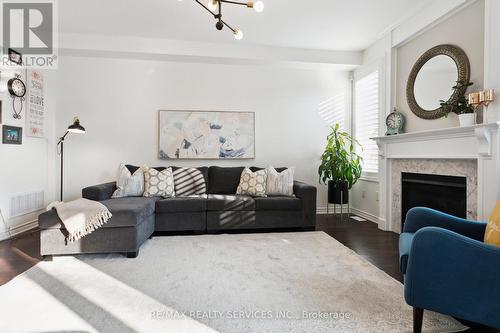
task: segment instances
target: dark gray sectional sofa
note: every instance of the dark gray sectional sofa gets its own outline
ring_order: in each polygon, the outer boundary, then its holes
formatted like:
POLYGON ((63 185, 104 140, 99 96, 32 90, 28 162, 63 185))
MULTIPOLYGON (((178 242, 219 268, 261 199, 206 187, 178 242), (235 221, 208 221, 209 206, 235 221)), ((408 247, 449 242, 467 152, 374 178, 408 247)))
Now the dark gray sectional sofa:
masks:
MULTIPOLYGON (((65 231, 54 209, 39 215, 39 225, 41 232, 41 255, 53 255, 87 253, 107 253, 122 252, 131 257, 137 256, 141 244, 155 233, 174 232, 217 233, 227 231, 236 231, 297 228, 301 230, 314 230, 316 217, 316 188, 298 181, 294 183, 294 197, 275 196, 267 197, 253 197, 235 194, 243 167, 212 167, 198 167, 204 176, 207 184, 207 194, 186 197, 160 198, 129 197, 115 199, 111 197, 116 188, 114 182, 89 187, 82 189, 82 196, 87 199, 99 201, 109 208, 113 216, 104 226, 75 243, 67 243, 65 231)), ((133 173, 138 167, 127 166, 133 173)), ((253 171, 260 169, 253 167, 253 171)))

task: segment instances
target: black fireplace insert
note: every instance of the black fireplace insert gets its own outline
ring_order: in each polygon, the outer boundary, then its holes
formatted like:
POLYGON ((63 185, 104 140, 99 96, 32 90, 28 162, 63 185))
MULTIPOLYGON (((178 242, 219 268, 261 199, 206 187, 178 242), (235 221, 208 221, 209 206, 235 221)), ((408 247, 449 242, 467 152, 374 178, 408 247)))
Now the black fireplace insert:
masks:
POLYGON ((413 173, 402 173, 402 226, 404 226, 407 212, 412 208, 419 206, 432 208, 458 217, 465 218, 467 214, 466 201, 467 192, 466 177, 413 173))

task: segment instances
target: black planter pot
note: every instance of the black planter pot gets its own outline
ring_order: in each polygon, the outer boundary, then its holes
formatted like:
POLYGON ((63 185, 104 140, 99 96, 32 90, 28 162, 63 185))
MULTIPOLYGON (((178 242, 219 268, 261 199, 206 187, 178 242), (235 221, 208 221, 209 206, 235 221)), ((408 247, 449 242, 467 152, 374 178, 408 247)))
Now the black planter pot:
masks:
POLYGON ((335 183, 335 182, 331 180, 329 181, 328 182, 328 203, 333 204, 347 204, 349 201, 349 195, 348 186, 347 182, 345 182, 335 183))

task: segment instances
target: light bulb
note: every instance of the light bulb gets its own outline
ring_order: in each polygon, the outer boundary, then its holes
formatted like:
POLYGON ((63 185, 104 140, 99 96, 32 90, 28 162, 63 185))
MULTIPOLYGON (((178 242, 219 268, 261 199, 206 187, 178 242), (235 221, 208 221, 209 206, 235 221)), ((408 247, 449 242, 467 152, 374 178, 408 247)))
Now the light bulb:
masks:
POLYGON ((264 9, 264 3, 262 1, 258 1, 254 3, 253 7, 255 11, 259 13, 263 11, 264 9))
POLYGON ((207 5, 208 9, 213 12, 215 12, 217 10, 218 6, 218 0, 209 0, 208 4, 207 5))
POLYGON ((234 36, 236 40, 241 40, 243 37, 243 32, 241 30, 237 29, 234 32, 234 36))

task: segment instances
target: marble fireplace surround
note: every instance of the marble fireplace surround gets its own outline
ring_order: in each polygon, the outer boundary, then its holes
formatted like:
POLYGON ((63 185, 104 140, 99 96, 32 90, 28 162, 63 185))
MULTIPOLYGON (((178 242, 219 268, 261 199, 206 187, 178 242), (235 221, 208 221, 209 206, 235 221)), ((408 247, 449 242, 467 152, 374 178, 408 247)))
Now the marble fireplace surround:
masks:
POLYGON ((492 123, 465 127, 408 133, 395 136, 387 136, 374 138, 379 148, 379 189, 380 193, 378 225, 379 229, 401 233, 401 172, 408 172, 460 176, 465 176, 467 180, 467 214, 470 219, 485 220, 492 210, 499 196, 500 180, 500 133, 499 129, 500 123, 492 123))
MULTIPOLYGON (((477 220, 477 160, 471 159, 458 159, 454 160, 450 159, 391 159, 391 214, 391 225, 401 227, 402 201, 402 187, 401 176, 403 172, 407 172, 418 173, 466 177, 467 195, 467 218, 473 220, 477 220)), ((402 231, 399 228, 398 232, 402 231)))

